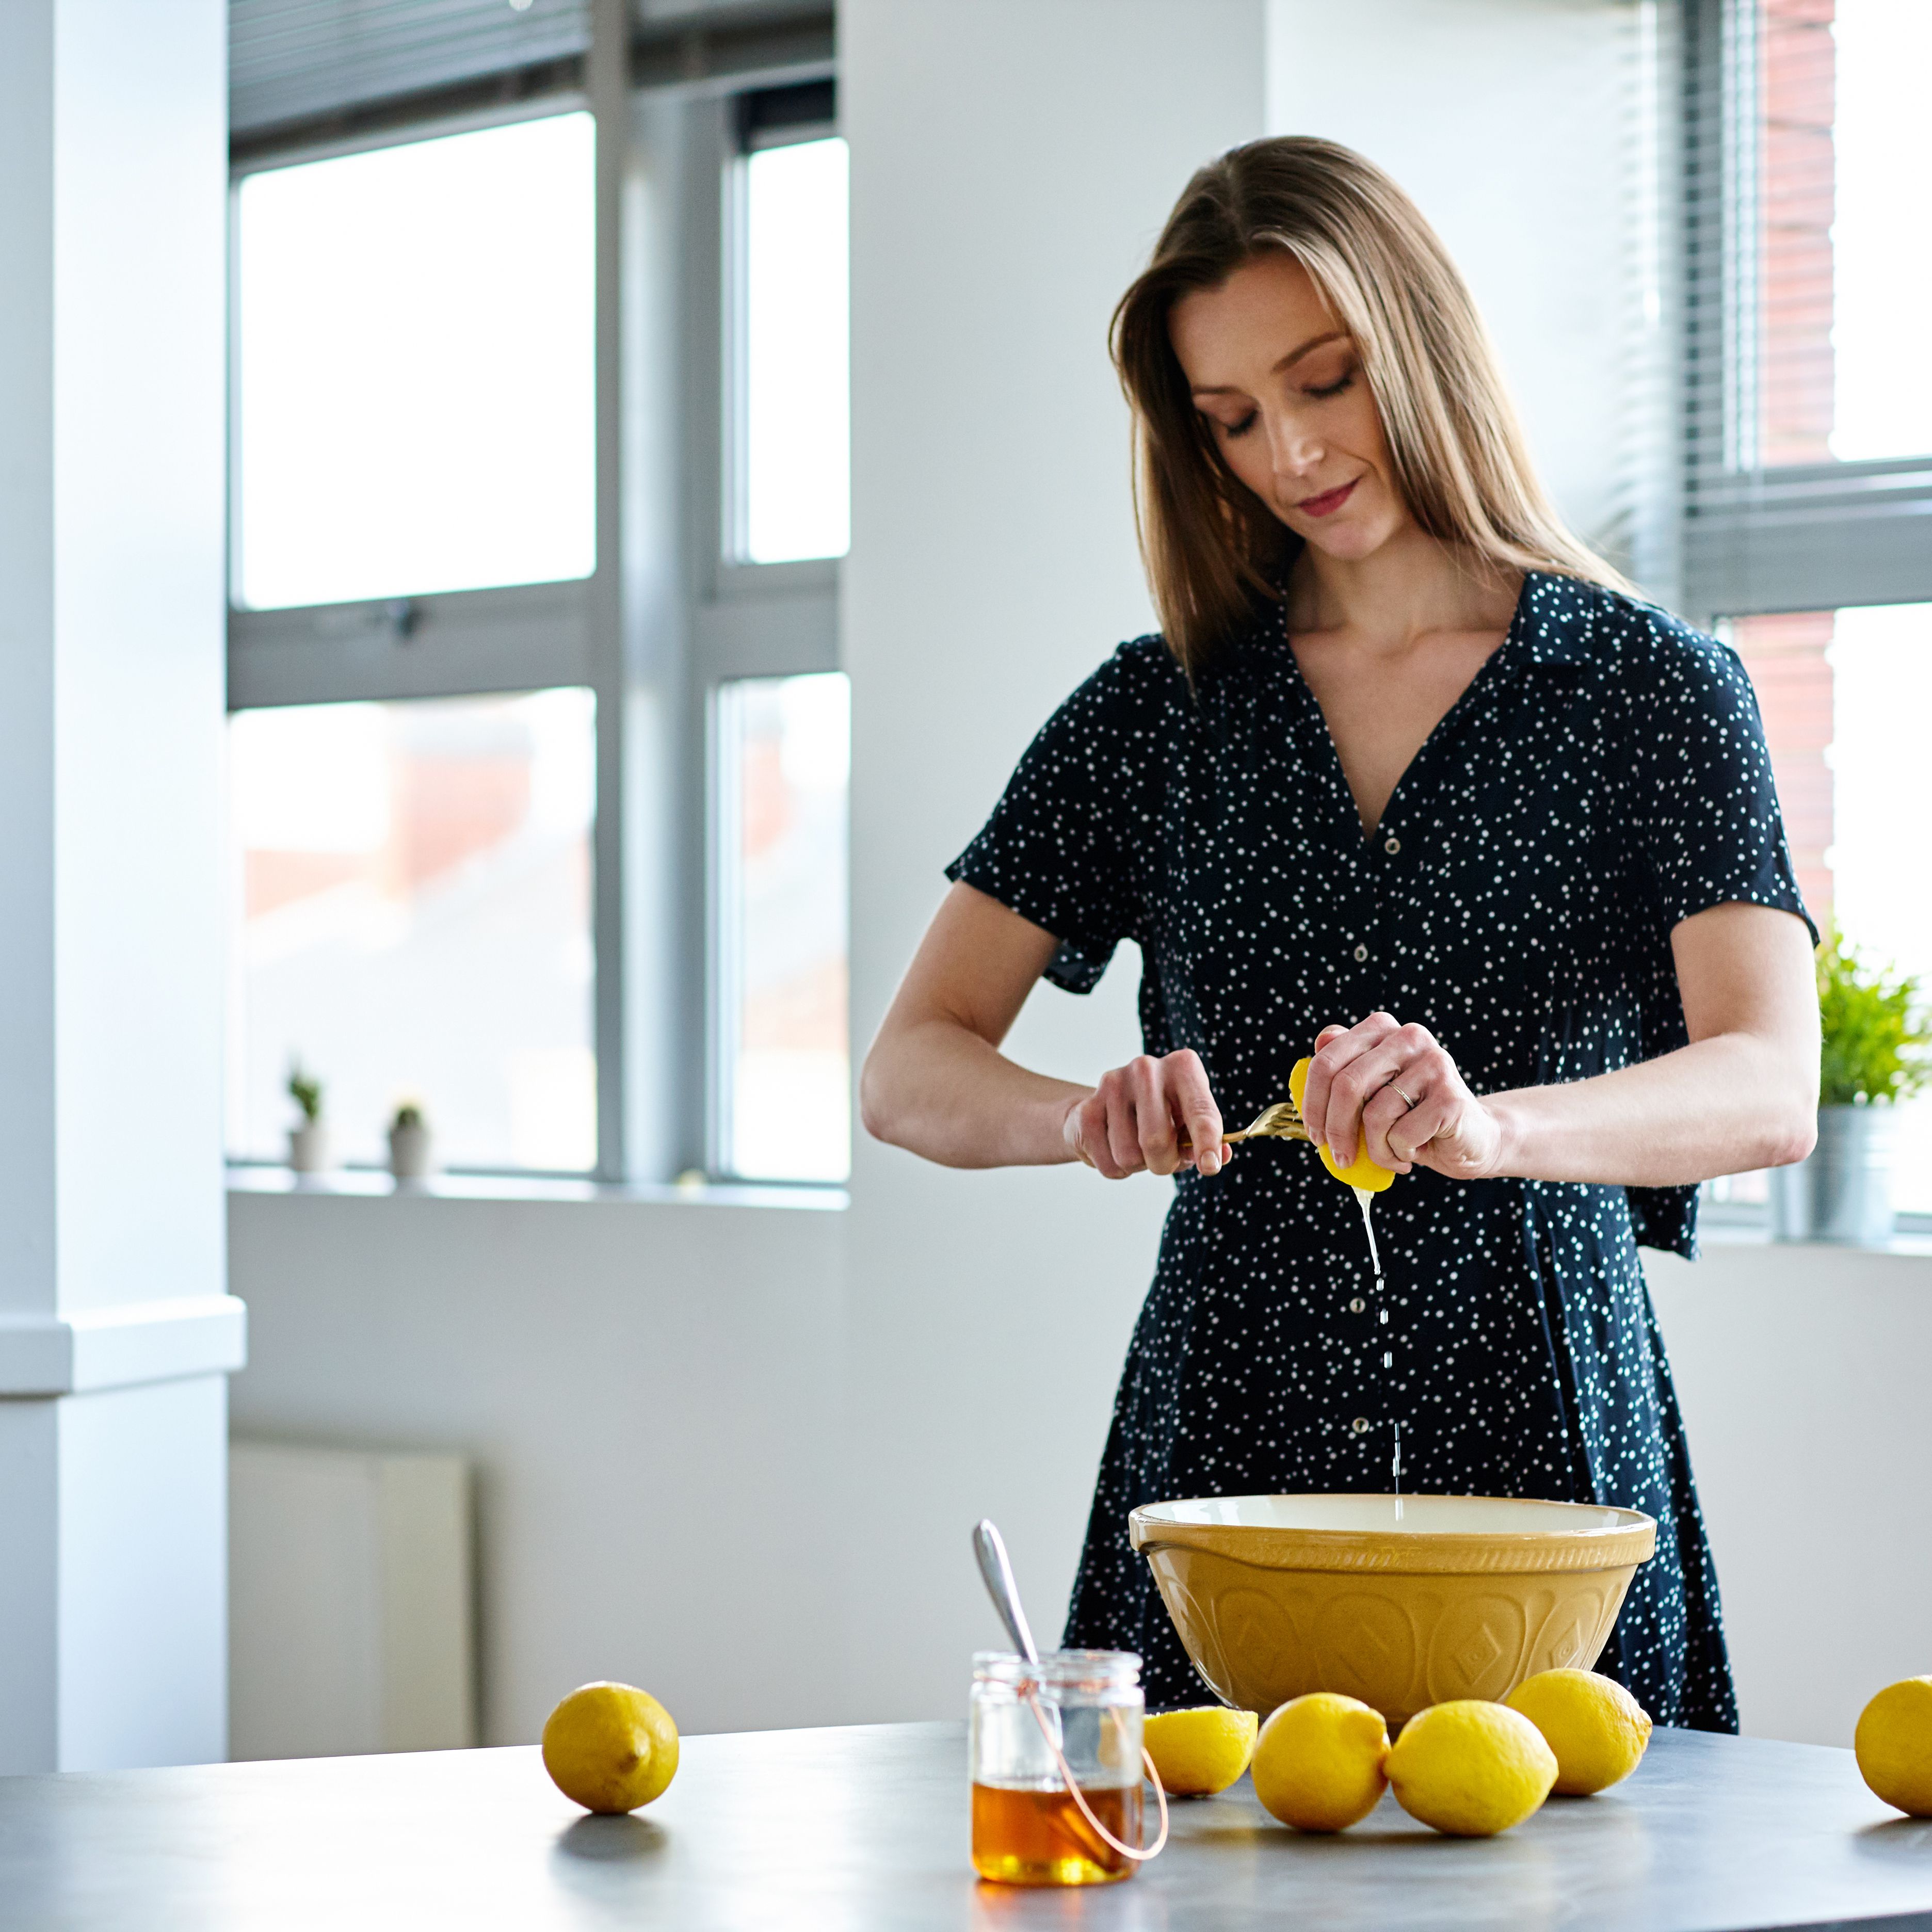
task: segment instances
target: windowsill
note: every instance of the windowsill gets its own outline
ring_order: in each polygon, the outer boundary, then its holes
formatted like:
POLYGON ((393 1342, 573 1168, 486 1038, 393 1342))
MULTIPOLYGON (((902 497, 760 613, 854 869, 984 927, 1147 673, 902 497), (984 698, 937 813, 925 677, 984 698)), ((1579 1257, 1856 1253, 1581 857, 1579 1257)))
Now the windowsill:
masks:
POLYGON ((1932 1234, 1911 1229, 1897 1233, 1888 1244, 1879 1246, 1810 1241, 1774 1240, 1768 1223, 1762 1219, 1718 1220, 1707 1209, 1700 1214, 1699 1231, 1700 1242, 1706 1246, 1759 1246, 1795 1250, 1802 1249, 1821 1256, 1885 1256, 1916 1259, 1932 1258, 1932 1234))
POLYGON ((438 1174, 421 1181, 398 1182, 381 1169, 338 1168, 324 1174, 298 1175, 285 1166, 231 1163, 226 1171, 230 1192, 366 1198, 380 1198, 465 1201, 572 1203, 614 1203, 651 1205, 778 1208, 817 1211, 842 1211, 850 1203, 844 1187, 814 1184, 603 1183, 570 1176, 438 1174))

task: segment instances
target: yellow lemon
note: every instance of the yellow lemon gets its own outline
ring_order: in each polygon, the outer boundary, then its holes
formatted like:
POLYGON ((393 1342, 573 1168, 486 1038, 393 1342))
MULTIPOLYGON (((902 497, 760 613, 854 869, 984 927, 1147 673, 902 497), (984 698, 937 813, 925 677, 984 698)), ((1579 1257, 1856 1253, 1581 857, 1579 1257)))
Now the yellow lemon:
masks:
POLYGON ((1319 1692, 1302 1696, 1278 1708, 1261 1727, 1252 1756, 1252 1782, 1258 1802, 1276 1818, 1304 1832, 1336 1832, 1356 1823, 1374 1808, 1387 1784, 1384 1767, 1390 1750, 1386 1724, 1379 1712, 1358 1700, 1336 1693, 1319 1692))
MULTIPOLYGON (((1377 1192, 1387 1190, 1396 1176, 1370 1158, 1364 1147, 1358 1148, 1354 1160, 1346 1168, 1340 1164, 1327 1145, 1318 1144, 1316 1150, 1327 1170, 1336 1179, 1352 1186, 1377 1192)), ((1312 1060, 1305 1058, 1296 1063, 1290 1075, 1291 1096, 1298 1112, 1301 1108, 1312 1060)))
POLYGON ((1915 1816, 1932 1817, 1932 1675, 1904 1678, 1880 1691, 1865 1707, 1856 1727, 1855 1749, 1858 1766, 1868 1786, 1884 1802, 1915 1816))
POLYGON ((679 1738, 674 1720, 657 1700, 634 1686, 598 1682, 577 1688, 558 1704, 545 1723, 542 1738, 542 1758, 550 1776, 565 1795, 592 1812, 614 1814, 629 1812, 657 1798, 670 1783, 678 1765, 679 1738))
POLYGON ((1508 1830, 1532 1815, 1545 1800, 1557 1776, 1557 1759, 1534 1723, 1505 1705, 1462 1699, 1431 1706, 1409 1720, 1388 1756, 1387 1774, 1398 1801, 1411 1815, 1439 1832, 1481 1838, 1508 1830))
POLYGON ((1554 1790, 1568 1796, 1589 1796, 1614 1785, 1632 1773, 1644 1755, 1652 1730, 1652 1720, 1630 1693, 1613 1680, 1595 1672, 1568 1668, 1546 1670, 1528 1678, 1504 1701, 1532 1721, 1556 1756, 1558 1768, 1554 1790))
POLYGON ((1234 1784, 1246 1768, 1254 1748, 1259 1720, 1253 1712, 1214 1707, 1197 1708, 1154 1714, 1144 1720, 1143 1742, 1169 1795, 1206 1796, 1217 1794, 1234 1784))

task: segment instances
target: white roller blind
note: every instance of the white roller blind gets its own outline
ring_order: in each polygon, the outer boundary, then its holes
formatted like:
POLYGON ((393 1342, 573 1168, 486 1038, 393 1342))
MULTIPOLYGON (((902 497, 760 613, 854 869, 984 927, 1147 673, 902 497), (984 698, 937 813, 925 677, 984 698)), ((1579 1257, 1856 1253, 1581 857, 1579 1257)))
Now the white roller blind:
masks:
POLYGON ((589 0, 532 0, 520 10, 506 0, 230 0, 231 125, 242 132, 430 88, 442 86, 580 54, 589 44, 589 0))

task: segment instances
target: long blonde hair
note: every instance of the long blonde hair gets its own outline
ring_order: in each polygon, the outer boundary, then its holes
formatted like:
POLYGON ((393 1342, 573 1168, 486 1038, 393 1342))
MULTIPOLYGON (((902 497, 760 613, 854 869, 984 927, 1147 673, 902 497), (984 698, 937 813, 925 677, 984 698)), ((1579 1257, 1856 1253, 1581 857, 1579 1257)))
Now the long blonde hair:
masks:
POLYGON ((1136 424, 1136 506, 1144 564, 1168 642, 1190 677, 1225 640, 1275 596, 1294 540, 1264 503, 1228 469, 1192 400, 1168 332, 1172 304, 1184 293, 1218 287, 1241 264, 1271 250, 1284 250, 1302 265, 1354 343, 1379 409, 1398 488, 1419 525, 1479 568, 1553 572, 1628 591, 1626 580, 1568 529, 1537 479, 1487 332, 1461 275, 1418 208, 1387 175, 1352 150, 1324 140, 1293 136, 1259 140, 1232 150, 1195 174, 1168 219, 1148 266, 1123 296, 1114 315, 1110 345, 1136 424))

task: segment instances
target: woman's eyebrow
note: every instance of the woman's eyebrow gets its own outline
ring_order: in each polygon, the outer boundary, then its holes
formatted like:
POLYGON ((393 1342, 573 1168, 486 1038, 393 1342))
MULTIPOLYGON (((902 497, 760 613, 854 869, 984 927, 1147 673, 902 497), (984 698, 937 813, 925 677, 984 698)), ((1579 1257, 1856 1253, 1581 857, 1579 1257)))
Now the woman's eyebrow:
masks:
MULTIPOLYGON (((1314 350, 1330 343, 1348 339, 1346 330, 1330 331, 1305 341, 1285 355, 1271 366, 1270 374, 1280 374, 1314 350)), ((1238 386, 1191 385, 1190 394, 1196 398, 1240 393, 1238 386)))

